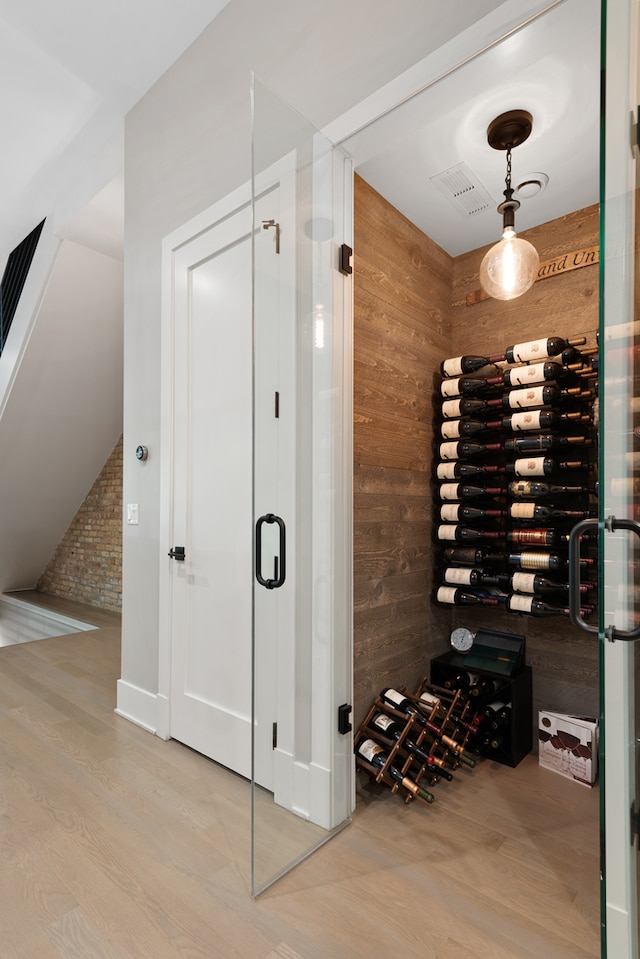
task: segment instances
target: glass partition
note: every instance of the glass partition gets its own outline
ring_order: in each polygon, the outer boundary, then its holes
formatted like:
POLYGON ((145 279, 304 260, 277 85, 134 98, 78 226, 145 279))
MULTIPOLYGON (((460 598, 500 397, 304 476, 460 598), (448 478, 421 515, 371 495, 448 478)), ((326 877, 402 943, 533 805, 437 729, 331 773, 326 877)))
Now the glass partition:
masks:
POLYGON ((603 872, 603 954, 613 959, 638 959, 638 842, 637 838, 638 650, 633 634, 639 622, 638 601, 640 549, 638 497, 640 467, 638 437, 640 433, 640 324, 638 320, 637 245, 637 218, 638 4, 629 0, 603 2, 603 72, 605 79, 602 125, 601 204, 601 302, 600 337, 602 370, 600 376, 600 480, 601 598, 600 635, 603 673, 602 694, 603 872))
POLYGON ((345 201, 345 158, 327 140, 258 80, 253 81, 253 248, 254 496, 255 559, 253 638, 252 892, 255 896, 349 821, 353 790, 352 738, 346 726, 339 727, 339 706, 350 704, 352 665, 351 619, 350 380, 346 368, 344 305, 350 298, 350 278, 338 270, 340 246, 350 238, 350 203, 345 201))

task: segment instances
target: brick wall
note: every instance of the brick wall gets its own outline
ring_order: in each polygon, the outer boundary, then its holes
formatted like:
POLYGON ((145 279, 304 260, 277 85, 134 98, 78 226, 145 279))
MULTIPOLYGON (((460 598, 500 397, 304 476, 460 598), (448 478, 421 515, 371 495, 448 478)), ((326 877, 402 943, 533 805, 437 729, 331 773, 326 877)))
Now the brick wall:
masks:
POLYGON ((121 437, 37 583, 37 588, 43 592, 101 608, 117 611, 121 610, 122 532, 122 477, 123 457, 121 437))

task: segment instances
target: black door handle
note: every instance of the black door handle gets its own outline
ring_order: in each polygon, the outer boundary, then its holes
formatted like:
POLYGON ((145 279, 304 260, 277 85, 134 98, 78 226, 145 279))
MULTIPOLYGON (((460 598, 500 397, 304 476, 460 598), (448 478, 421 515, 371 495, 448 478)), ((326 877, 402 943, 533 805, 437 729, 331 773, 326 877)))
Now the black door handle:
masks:
POLYGON ((185 548, 181 546, 178 546, 171 549, 168 554, 169 557, 177 561, 181 562, 185 560, 185 548))
POLYGON ((280 588, 284 583, 286 575, 286 529, 284 521, 277 515, 270 513, 259 518, 256 524, 255 555, 255 570, 256 578, 261 585, 268 589, 280 588), (276 523, 279 528, 279 556, 274 557, 274 579, 265 579, 262 575, 261 565, 262 559, 262 528, 265 523, 270 524, 276 523))
MULTIPOLYGON (((580 545, 580 535, 587 530, 598 530, 598 521, 593 519, 586 519, 576 524, 571 530, 569 540, 569 611, 571 621, 586 632, 598 635, 598 629, 585 623, 580 613, 580 557, 579 553, 580 545)), ((640 522, 628 519, 619 519, 614 516, 609 516, 604 522, 604 528, 610 532, 614 532, 620 529, 625 529, 633 532, 640 537, 640 522)), ((634 641, 640 638, 640 624, 634 628, 629 630, 620 629, 609 625, 604 631, 606 638, 610 641, 620 640, 629 641, 634 641)))
POLYGON ((574 526, 571 530, 569 538, 568 558, 569 566, 569 614, 572 623, 588 633, 598 635, 598 628, 587 624, 582 617, 580 609, 580 536, 587 531, 598 531, 598 519, 585 519, 574 526))

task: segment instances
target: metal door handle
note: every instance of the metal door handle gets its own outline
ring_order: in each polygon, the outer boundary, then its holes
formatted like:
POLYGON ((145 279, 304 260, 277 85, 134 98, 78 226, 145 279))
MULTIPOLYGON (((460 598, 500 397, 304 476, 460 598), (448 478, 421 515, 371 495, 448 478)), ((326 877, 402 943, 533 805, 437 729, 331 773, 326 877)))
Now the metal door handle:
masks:
MULTIPOLYGON (((598 530, 598 520, 588 519, 575 524, 570 533, 569 544, 569 609, 571 621, 586 632, 598 635, 598 629, 587 624, 582 618, 580 611, 580 564, 579 559, 580 535, 587 530, 598 530)), ((640 538, 640 522, 628 519, 619 519, 610 515, 604 522, 605 529, 612 532, 622 529, 630 530, 640 538)), ((626 641, 633 641, 640 638, 640 624, 633 629, 625 630, 612 626, 607 627, 604 632, 606 637, 609 641, 621 640, 626 641)))
POLYGON ((574 526, 571 530, 569 540, 568 558, 569 564, 569 614, 572 623, 588 633, 598 635, 598 627, 592 626, 586 623, 582 616, 580 608, 580 536, 587 531, 598 530, 598 519, 585 519, 574 526))
POLYGON ((258 518, 256 525, 256 540, 255 545, 256 555, 255 562, 256 566, 255 571, 258 582, 267 589, 279 588, 284 584, 286 575, 286 529, 284 521, 277 515, 270 513, 258 518), (262 575, 261 565, 262 557, 262 527, 265 523, 270 524, 277 523, 279 530, 279 556, 274 557, 274 579, 265 579, 262 575))
POLYGON ((173 548, 168 552, 168 556, 173 559, 177 561, 181 562, 185 560, 185 548, 181 546, 178 546, 173 548))

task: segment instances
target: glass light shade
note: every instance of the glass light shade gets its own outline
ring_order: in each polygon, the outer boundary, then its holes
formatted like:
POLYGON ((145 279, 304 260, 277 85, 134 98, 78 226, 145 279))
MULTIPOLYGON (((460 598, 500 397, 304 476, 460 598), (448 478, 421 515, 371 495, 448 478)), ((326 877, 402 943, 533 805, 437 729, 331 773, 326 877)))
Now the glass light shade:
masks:
POLYGON ((536 279, 539 266, 539 256, 534 246, 527 241, 517 237, 513 228, 506 228, 500 241, 485 254, 480 267, 479 276, 481 287, 491 297, 502 300, 509 300, 520 296, 532 286, 536 279))

